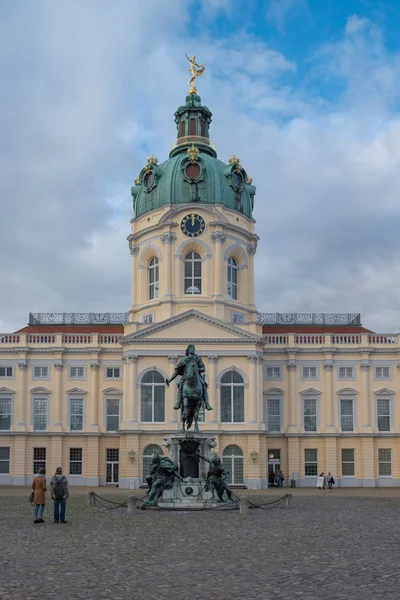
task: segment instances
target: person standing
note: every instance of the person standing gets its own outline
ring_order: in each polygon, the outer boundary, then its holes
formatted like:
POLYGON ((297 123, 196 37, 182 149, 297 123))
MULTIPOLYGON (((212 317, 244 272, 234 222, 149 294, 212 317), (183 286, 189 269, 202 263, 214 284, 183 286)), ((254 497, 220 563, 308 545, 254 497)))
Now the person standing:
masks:
POLYGON ((335 481, 333 477, 329 471, 326 478, 326 480, 328 485, 328 489, 332 489, 332 487, 335 483, 335 481))
POLYGON ((45 508, 45 493, 47 489, 45 476, 46 472, 45 468, 39 468, 38 475, 34 477, 32 484, 32 488, 34 492, 34 523, 44 523, 43 516, 45 508))
POLYGON ((277 476, 278 477, 277 482, 277 486, 281 488, 283 488, 283 485, 284 477, 283 473, 280 469, 277 476))
POLYGON ((68 522, 65 520, 66 506, 66 502, 69 496, 69 491, 68 482, 67 478, 63 475, 61 467, 57 467, 55 475, 51 478, 51 486, 52 498, 54 502, 54 522, 63 524, 68 522))

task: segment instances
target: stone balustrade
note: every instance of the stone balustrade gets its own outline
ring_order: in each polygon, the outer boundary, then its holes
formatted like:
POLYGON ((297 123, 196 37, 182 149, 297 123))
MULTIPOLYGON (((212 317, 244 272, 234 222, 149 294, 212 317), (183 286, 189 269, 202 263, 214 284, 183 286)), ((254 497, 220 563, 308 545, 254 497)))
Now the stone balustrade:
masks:
POLYGON ((25 348, 43 346, 49 346, 49 348, 59 348, 73 346, 92 346, 96 348, 103 345, 110 346, 120 346, 120 339, 124 336, 121 334, 71 334, 55 333, 57 334, 41 333, 36 334, 28 333, 19 333, 17 334, 11 333, 0 334, 0 348, 25 348))
POLYGON ((272 345, 274 346, 279 345, 292 347, 308 345, 318 345, 322 347, 330 347, 348 345, 359 346, 363 348, 373 347, 385 345, 400 345, 398 334, 370 334, 366 333, 358 334, 342 334, 338 333, 316 334, 309 333, 305 334, 283 334, 275 333, 264 335, 264 342, 266 346, 272 345))

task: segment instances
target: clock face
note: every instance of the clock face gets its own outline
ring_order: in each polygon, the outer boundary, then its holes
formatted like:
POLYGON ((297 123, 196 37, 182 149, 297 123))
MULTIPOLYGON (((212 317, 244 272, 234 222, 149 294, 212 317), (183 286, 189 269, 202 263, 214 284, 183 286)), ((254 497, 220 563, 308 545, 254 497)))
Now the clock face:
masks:
POLYGON ((181 224, 181 229, 183 233, 187 236, 192 237, 197 237, 201 235, 204 231, 206 226, 204 219, 198 214, 194 213, 187 215, 182 219, 181 224))

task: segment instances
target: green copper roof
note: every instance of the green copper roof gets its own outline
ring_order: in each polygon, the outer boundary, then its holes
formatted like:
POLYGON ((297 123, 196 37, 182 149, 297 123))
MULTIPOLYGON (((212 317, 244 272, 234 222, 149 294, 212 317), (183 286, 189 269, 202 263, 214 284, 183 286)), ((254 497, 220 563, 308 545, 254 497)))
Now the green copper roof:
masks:
POLYGON ((151 156, 131 189, 135 218, 164 205, 194 203, 198 205, 205 204, 219 204, 252 218, 255 189, 242 166, 239 159, 234 155, 227 164, 218 160, 215 147, 209 138, 209 126, 212 116, 209 109, 201 105, 200 97, 192 94, 186 98, 186 104, 178 109, 175 114, 178 136, 171 149, 170 158, 160 165, 155 157, 151 156))

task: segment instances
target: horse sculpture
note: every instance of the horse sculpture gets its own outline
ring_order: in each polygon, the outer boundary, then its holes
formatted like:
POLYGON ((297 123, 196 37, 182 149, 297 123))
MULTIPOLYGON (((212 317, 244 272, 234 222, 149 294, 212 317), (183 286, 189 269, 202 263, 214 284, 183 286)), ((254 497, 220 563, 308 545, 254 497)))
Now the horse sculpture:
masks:
POLYGON ((182 390, 182 402, 181 413, 182 431, 185 431, 185 424, 186 426, 186 430, 189 430, 194 420, 194 432, 199 432, 198 422, 199 412, 203 402, 203 387, 197 364, 194 358, 191 358, 186 362, 185 377, 182 390))

